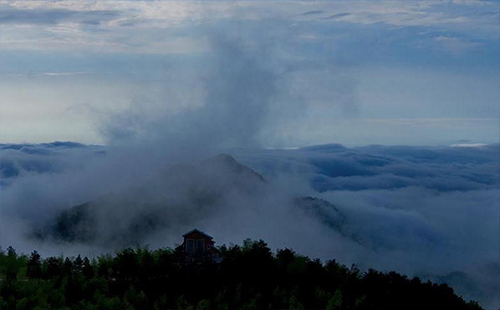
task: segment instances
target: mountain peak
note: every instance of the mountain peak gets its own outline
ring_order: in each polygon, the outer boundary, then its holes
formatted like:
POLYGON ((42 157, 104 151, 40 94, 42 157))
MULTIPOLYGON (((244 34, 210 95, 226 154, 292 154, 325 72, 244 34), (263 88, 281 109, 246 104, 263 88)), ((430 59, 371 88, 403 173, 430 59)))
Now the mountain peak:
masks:
POLYGON ((205 160, 203 163, 204 165, 209 164, 207 165, 214 164, 222 164, 226 165, 233 166, 241 165, 234 157, 228 154, 222 153, 215 156, 205 160))
POLYGON ((223 153, 215 156, 204 161, 202 165, 209 170, 216 171, 219 173, 229 173, 233 175, 244 176, 251 179, 256 179, 261 182, 266 182, 263 176, 258 173, 249 167, 242 164, 236 160, 233 156, 223 153))

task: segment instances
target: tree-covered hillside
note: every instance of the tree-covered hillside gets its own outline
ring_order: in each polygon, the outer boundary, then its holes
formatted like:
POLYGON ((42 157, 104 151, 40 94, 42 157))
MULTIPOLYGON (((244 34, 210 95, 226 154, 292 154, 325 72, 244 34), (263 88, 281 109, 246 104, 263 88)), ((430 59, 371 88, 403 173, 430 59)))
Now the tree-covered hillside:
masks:
POLYGON ((143 248, 122 250, 115 255, 104 255, 90 259, 86 257, 53 257, 43 258, 35 251, 28 256, 18 253, 12 248, 0 252, 0 269, 1 277, 0 306, 1 310, 14 309, 188 309, 196 310, 207 309, 378 309, 482 309, 477 303, 463 301, 448 285, 423 282, 417 278, 410 279, 395 272, 384 273, 373 270, 362 272, 354 266, 349 268, 332 260, 325 263, 299 255, 287 248, 273 253, 264 241, 246 240, 242 246, 219 247, 223 261, 217 264, 209 262, 193 264, 186 264, 180 248, 174 250, 169 248, 150 250, 143 248))

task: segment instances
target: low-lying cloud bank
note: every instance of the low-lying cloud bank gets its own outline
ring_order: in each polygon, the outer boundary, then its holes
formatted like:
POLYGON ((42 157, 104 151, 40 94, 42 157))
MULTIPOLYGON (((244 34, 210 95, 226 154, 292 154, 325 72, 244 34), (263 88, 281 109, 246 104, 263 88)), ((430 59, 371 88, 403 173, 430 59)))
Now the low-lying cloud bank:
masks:
POLYGON ((451 283, 464 297, 479 299, 485 307, 498 307, 499 275, 499 204, 500 198, 499 145, 472 147, 430 147, 374 146, 347 148, 340 145, 324 145, 291 150, 274 150, 255 148, 223 149, 242 163, 253 169, 265 178, 264 184, 253 174, 235 177, 228 157, 214 166, 194 158, 179 166, 170 161, 152 170, 138 162, 130 162, 116 155, 112 147, 87 146, 69 143, 54 143, 41 145, 2 145, 2 221, 1 234, 3 246, 12 245, 26 252, 39 248, 47 254, 109 251, 109 241, 104 248, 98 240, 117 240, 114 249, 127 244, 127 240, 153 246, 172 246, 180 241, 180 233, 193 226, 208 230, 219 243, 239 242, 244 238, 264 238, 274 247, 291 247, 304 254, 325 259, 334 258, 346 264, 356 263, 363 268, 373 267, 388 270, 394 269, 409 274, 451 283), (99 217, 108 219, 104 227, 94 227, 96 242, 89 242, 33 238, 33 230, 54 219, 61 211, 80 204, 99 201, 99 217), (161 218, 162 222, 137 239, 143 226, 135 226, 136 234, 123 235, 138 214, 147 218, 161 218), (292 202, 294 197, 314 196, 332 204, 316 201, 303 208, 292 202))
POLYGON ((292 175, 307 175, 311 185, 317 192, 317 196, 332 202, 346 217, 350 231, 362 245, 373 252, 366 256, 358 256, 353 260, 365 266, 375 266, 385 269, 394 268, 411 274, 436 275, 434 279, 447 281, 453 284, 460 294, 477 297, 490 307, 498 307, 499 275, 500 197, 499 182, 499 145, 492 145, 469 147, 417 147, 395 146, 370 146, 355 148, 346 148, 340 145, 326 145, 286 151, 279 150, 251 152, 237 151, 239 158, 265 175, 278 177, 284 173, 292 175))

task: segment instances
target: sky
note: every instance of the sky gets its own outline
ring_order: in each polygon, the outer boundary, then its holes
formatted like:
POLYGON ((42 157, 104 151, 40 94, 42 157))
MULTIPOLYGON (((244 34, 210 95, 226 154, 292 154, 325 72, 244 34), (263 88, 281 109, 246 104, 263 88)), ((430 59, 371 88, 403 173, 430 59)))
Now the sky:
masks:
MULTIPOLYGON (((374 144, 397 145, 447 145, 465 143, 500 143, 499 68, 499 3, 487 1, 445 2, 393 2, 333 1, 327 2, 273 1, 267 2, 185 1, 169 2, 101 1, 0 1, 0 143, 73 141, 91 144, 112 144, 124 135, 138 135, 146 123, 205 108, 215 96, 211 90, 215 81, 227 79, 225 70, 242 70, 240 81, 248 93, 233 93, 226 99, 236 105, 258 93, 259 102, 246 103, 245 113, 251 110, 250 105, 259 106, 260 119, 257 130, 243 142, 266 147, 297 147, 325 143, 338 143, 354 146, 374 144), (266 77, 260 85, 245 85, 253 81, 245 78, 246 73, 266 77), (245 61, 250 61, 258 67, 254 72, 246 72, 245 61), (118 131, 113 127, 117 119, 127 123, 118 131), (243 55, 244 62, 233 61, 234 51, 243 55), (214 72, 214 60, 224 63, 214 72)), ((234 130, 223 126, 219 130, 234 130)))

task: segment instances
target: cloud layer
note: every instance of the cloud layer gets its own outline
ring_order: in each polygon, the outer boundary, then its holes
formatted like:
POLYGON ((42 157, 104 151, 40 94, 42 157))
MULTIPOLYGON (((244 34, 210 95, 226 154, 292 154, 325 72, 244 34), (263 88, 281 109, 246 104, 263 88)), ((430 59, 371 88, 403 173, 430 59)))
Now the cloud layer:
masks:
MULTIPOLYGON (((333 257, 347 264, 355 263, 364 268, 372 267, 403 272, 450 283, 467 297, 479 299, 489 307, 495 306, 499 284, 497 278, 500 227, 499 222, 499 145, 462 147, 398 147, 374 146, 347 148, 341 145, 324 145, 292 150, 269 150, 253 148, 224 149, 241 161, 264 175, 269 183, 261 190, 245 194, 225 188, 223 197, 197 207, 193 200, 206 201, 215 192, 221 192, 214 181, 203 181, 196 166, 175 166, 162 171, 171 177, 165 179, 156 173, 143 178, 140 170, 134 169, 136 177, 110 187, 109 181, 115 182, 118 178, 108 177, 104 182, 95 180, 100 174, 94 170, 104 167, 99 162, 117 158, 105 148, 61 143, 43 145, 2 145, 10 152, 3 152, 2 166, 3 180, 2 203, 5 223, 15 223, 16 229, 7 225, 2 227, 2 244, 13 244, 27 251, 39 246, 49 253, 62 250, 57 243, 38 244, 28 237, 30 225, 46 222, 68 207, 99 199, 106 218, 117 224, 135 218, 132 214, 158 214, 165 212, 169 228, 137 240, 157 246, 171 245, 178 242, 178 234, 192 226, 202 227, 217 237, 218 243, 237 242, 246 237, 267 239, 273 247, 292 247, 305 254, 325 258, 333 257), (289 199, 303 195, 323 198, 336 206, 318 205, 309 211, 295 207, 289 199), (195 199, 193 188, 203 189, 195 199)), ((63 245, 69 251, 89 251, 88 247, 77 243, 72 246, 63 245)), ((218 183, 231 175, 219 169, 218 183)), ((101 251, 96 244, 91 251, 101 251)), ((114 171, 107 162, 108 171, 114 171)))

